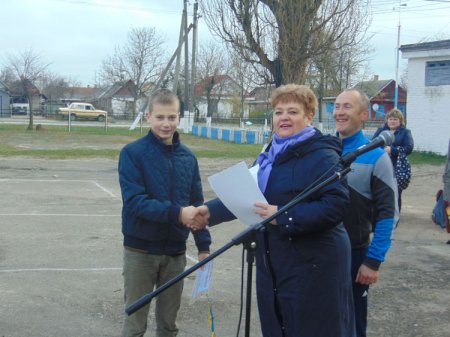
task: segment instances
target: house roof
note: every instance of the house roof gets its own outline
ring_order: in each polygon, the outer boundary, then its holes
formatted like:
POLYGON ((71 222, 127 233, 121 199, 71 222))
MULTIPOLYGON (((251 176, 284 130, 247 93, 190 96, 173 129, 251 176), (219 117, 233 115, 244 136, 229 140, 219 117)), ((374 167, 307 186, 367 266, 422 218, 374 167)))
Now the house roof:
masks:
MULTIPOLYGON (((195 92, 196 96, 200 96, 204 95, 208 88, 211 90, 211 96, 231 97, 235 95, 240 95, 240 87, 238 83, 232 78, 228 75, 223 75, 217 74, 215 75, 206 77, 197 82, 195 86, 195 92), (208 87, 212 85, 212 89, 208 87)), ((244 95, 246 98, 248 94, 245 91, 244 95)))
POLYGON ((0 90, 4 92, 9 93, 9 90, 7 86, 1 81, 0 82, 0 90))
POLYGON ((10 92, 11 96, 21 96, 25 94, 23 91, 23 87, 25 87, 27 91, 33 95, 39 95, 40 93, 39 89, 29 80, 25 78, 23 83, 20 81, 16 81, 10 85, 10 92))
POLYGON ((116 91, 117 92, 122 86, 122 85, 118 83, 116 83, 112 85, 103 90, 98 96, 98 98, 103 98, 112 97, 116 91))
POLYGON ((101 89, 97 87, 70 87, 65 90, 64 94, 64 98, 67 99, 80 101, 87 100, 91 99, 95 97, 97 93, 101 91, 101 89))
POLYGON ((118 82, 105 89, 105 90, 98 95, 98 98, 122 97, 134 97, 133 93, 136 89, 134 84, 132 80, 128 80, 128 81, 124 83, 118 82))
POLYGON ((249 94, 250 96, 254 97, 254 100, 257 101, 268 101, 270 98, 272 92, 275 88, 275 85, 268 85, 266 86, 262 86, 254 88, 249 94))
POLYGON ((436 41, 420 43, 404 45, 400 46, 400 50, 403 52, 414 51, 423 51, 430 50, 445 49, 449 49, 450 47, 450 40, 438 40, 440 41, 436 41))
POLYGON ((380 92, 392 82, 395 81, 391 79, 389 80, 378 80, 364 81, 360 82, 353 87, 354 89, 358 89, 364 92, 370 99, 377 96, 380 92))
POLYGON ((198 81, 196 85, 194 90, 196 95, 199 96, 203 95, 205 91, 206 91, 208 86, 213 85, 213 87, 231 78, 227 75, 222 75, 218 74, 216 75, 208 76, 198 81))

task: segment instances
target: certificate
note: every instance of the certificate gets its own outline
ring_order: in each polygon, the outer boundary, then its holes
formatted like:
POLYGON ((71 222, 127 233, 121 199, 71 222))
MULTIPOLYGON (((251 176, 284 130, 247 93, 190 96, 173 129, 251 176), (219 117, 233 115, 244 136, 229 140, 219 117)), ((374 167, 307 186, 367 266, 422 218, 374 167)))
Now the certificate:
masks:
POLYGON ((256 209, 253 204, 258 201, 268 203, 258 186, 256 180, 256 169, 252 168, 250 173, 245 162, 241 162, 209 177, 208 180, 213 190, 227 208, 242 222, 247 225, 252 225, 261 222, 263 219, 255 213, 256 209))
POLYGON ((193 290, 191 298, 194 300, 198 298, 202 293, 206 292, 210 288, 213 268, 213 262, 212 260, 203 266, 203 269, 198 269, 193 290))

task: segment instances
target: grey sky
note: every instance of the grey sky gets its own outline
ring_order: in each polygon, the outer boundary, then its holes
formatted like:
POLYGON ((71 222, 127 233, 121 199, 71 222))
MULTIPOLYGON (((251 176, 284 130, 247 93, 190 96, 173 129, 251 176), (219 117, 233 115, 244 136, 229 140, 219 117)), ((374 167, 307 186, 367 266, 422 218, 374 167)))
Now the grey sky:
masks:
MULTIPOLYGON (((0 64, 3 65, 8 54, 16 54, 21 51, 31 48, 42 56, 43 61, 51 63, 50 68, 54 73, 80 81, 82 85, 94 85, 96 73, 100 70, 102 60, 113 53, 114 47, 125 42, 128 32, 133 28, 148 26, 154 27, 167 39, 167 51, 170 56, 177 44, 183 5, 183 0, 66 0, 15 0, 2 2, 0 9, 0 64)), ((400 19, 401 25, 401 44, 416 43, 423 40, 450 39, 450 1, 404 0, 372 0, 373 19, 368 31, 372 37, 371 42, 375 50, 370 63, 370 74, 379 74, 381 79, 395 78, 395 61, 399 15, 398 10, 400 3, 407 5, 401 7, 400 19)), ((210 38, 205 24, 200 18, 199 31, 199 43, 210 38)), ((401 71, 405 66, 405 61, 400 61, 401 71)), ((191 15, 193 0, 188 10, 191 15)))

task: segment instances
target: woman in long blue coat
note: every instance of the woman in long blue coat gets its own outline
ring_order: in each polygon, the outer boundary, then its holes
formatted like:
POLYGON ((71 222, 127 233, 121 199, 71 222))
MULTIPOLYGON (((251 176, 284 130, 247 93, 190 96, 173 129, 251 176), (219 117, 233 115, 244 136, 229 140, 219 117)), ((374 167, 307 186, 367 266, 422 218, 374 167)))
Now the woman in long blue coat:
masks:
MULTIPOLYGON (((256 268, 257 299, 263 337, 354 337, 354 318, 350 270, 350 243, 342 223, 343 215, 347 208, 349 197, 345 182, 340 180, 326 186, 273 220, 265 230, 257 233, 256 268)), ((318 102, 313 92, 305 86, 290 84, 275 89, 272 95, 274 137, 271 143, 258 158, 258 184, 269 203, 255 203, 255 211, 263 218, 270 216, 311 185, 321 176, 329 176, 340 169, 340 142, 336 137, 323 135, 311 125, 318 102)), ((218 198, 203 205, 202 213, 209 217, 210 226, 234 218, 218 198)))

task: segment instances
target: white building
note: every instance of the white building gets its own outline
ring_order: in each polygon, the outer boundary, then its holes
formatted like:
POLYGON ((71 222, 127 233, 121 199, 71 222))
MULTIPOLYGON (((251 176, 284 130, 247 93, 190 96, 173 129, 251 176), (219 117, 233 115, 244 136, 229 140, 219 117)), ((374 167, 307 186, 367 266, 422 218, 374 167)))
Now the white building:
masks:
POLYGON ((422 151, 429 151, 440 154, 446 155, 448 147, 450 135, 450 40, 441 40, 432 42, 404 45, 401 46, 402 58, 408 59, 408 92, 407 109, 408 113, 407 126, 412 132, 415 144, 415 150, 422 151))

